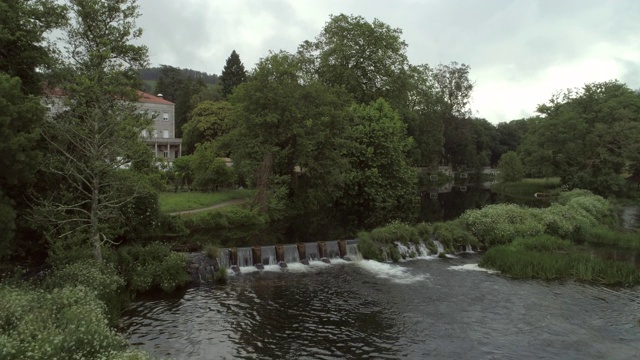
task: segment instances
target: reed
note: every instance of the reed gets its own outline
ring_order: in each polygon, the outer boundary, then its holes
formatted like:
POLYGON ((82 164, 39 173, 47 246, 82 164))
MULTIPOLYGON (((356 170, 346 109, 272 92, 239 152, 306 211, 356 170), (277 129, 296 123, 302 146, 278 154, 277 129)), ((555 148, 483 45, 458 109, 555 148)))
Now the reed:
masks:
POLYGON ((569 252, 569 253, 553 251, 536 251, 528 249, 522 243, 516 244, 497 246, 489 249, 480 262, 480 266, 497 270, 511 277, 521 279, 532 279, 553 280, 570 279, 607 285, 613 285, 632 286, 640 283, 640 272, 631 264, 617 261, 605 260, 593 255, 569 252))
POLYGON ((613 229, 606 227, 600 226, 586 229, 585 228, 584 239, 587 243, 609 245, 614 245, 620 247, 632 249, 640 249, 640 233, 636 231, 628 232, 613 229))

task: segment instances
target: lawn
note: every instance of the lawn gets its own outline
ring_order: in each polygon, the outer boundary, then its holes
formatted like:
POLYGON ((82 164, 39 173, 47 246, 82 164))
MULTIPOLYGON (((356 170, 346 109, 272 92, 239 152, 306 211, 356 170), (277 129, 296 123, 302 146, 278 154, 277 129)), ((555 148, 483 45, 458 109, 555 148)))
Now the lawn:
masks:
POLYGON ((227 190, 215 192, 197 192, 159 193, 159 199, 160 211, 166 213, 198 209, 215 205, 232 200, 248 198, 252 196, 255 192, 254 190, 244 189, 238 190, 227 190))
POLYGON ((539 192, 548 192, 560 186, 560 179, 556 177, 552 177, 550 178, 527 178, 517 182, 509 182, 499 183, 492 186, 492 190, 496 192, 505 194, 516 198, 520 196, 530 197, 539 192))

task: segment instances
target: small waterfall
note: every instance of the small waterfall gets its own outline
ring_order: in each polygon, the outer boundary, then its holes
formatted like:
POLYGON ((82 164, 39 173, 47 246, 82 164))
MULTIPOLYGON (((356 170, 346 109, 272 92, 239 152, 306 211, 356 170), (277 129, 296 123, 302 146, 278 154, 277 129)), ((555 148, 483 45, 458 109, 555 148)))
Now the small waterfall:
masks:
POLYGON ((429 257, 430 253, 427 247, 421 240, 419 244, 415 244, 411 243, 407 244, 395 243, 398 250, 403 258, 407 259, 414 258, 425 258, 429 257))
POLYGON ((465 252, 469 253, 473 253, 474 252, 470 244, 467 244, 466 247, 465 252))
POLYGON ((248 247, 246 248, 237 248, 237 265, 240 267, 244 267, 253 266, 253 262, 252 249, 248 247))
POLYGON ((347 256, 353 261, 362 260, 362 257, 357 247, 357 242, 355 241, 348 241, 346 246, 347 248, 347 256))
POLYGON ((299 253, 297 247, 297 245, 293 244, 291 245, 285 245, 283 246, 284 252, 284 262, 288 264, 300 262, 299 253))
POLYGON ((277 265, 276 254, 275 247, 273 246, 264 246, 262 247, 261 248, 261 252, 262 264, 265 265, 277 265))
POLYGON ((337 241, 326 241, 326 257, 330 259, 336 258, 340 258, 340 253, 338 243, 337 241))
POLYGON ((315 243, 307 243, 305 244, 305 248, 306 256, 308 260, 320 260, 318 244, 314 242, 315 243))
POLYGON ((437 240, 433 240, 433 243, 436 245, 437 249, 437 254, 440 254, 444 252, 445 251, 444 247, 441 242, 440 242, 437 240))
POLYGON ((219 254, 217 259, 219 267, 224 267, 229 270, 231 266, 230 261, 230 257, 229 250, 226 248, 219 250, 219 254))

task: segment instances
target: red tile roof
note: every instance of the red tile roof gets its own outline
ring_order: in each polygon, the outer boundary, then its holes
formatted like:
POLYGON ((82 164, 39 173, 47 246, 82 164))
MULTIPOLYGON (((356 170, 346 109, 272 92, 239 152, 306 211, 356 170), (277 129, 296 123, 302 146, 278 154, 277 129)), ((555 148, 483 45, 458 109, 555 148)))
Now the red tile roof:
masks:
POLYGON ((140 98, 139 98, 138 102, 153 103, 160 104, 175 105, 175 104, 171 102, 160 97, 149 94, 145 92, 139 91, 137 91, 138 94, 140 98))

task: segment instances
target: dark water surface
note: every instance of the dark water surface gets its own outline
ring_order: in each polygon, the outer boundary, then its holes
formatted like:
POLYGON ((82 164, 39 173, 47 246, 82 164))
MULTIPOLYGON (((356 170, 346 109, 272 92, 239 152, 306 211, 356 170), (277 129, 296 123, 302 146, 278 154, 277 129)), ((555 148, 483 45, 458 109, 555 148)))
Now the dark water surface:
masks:
POLYGON ((148 298, 135 303, 123 319, 129 341, 156 356, 183 359, 397 359, 640 359, 640 289, 613 289, 574 283, 548 283, 537 281, 519 281, 477 270, 478 255, 466 255, 455 259, 421 259, 394 265, 366 261, 342 262, 329 265, 317 262, 309 266, 294 264, 287 273, 272 267, 265 271, 231 276, 227 286, 201 286, 164 298, 148 298))

